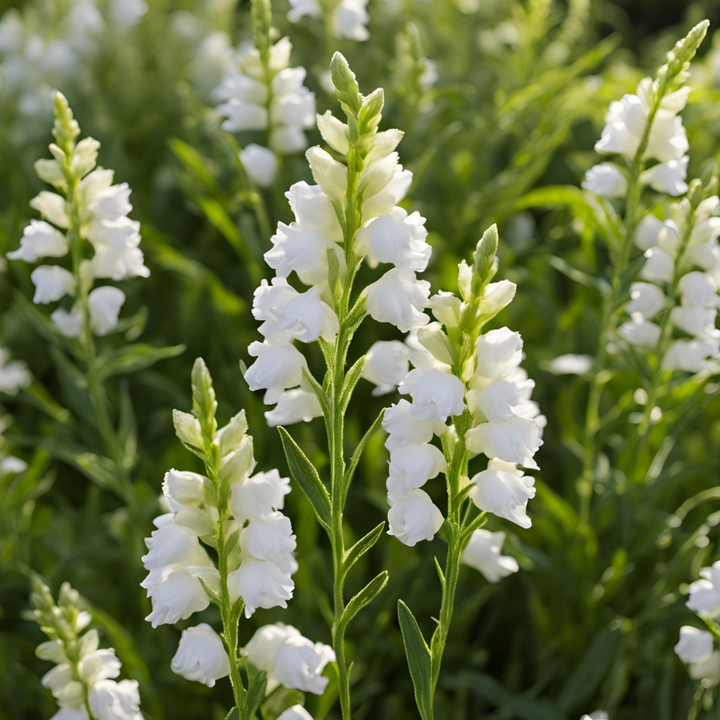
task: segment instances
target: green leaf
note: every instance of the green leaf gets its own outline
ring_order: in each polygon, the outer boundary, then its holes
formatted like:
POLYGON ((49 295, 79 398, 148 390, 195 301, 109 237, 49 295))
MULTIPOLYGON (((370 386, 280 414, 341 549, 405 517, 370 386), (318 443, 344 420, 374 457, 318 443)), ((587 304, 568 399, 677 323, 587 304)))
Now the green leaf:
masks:
POLYGON ((341 412, 344 412, 347 408, 355 388, 361 376, 364 367, 365 359, 364 354, 356 361, 347 373, 342 388, 340 402, 341 412))
POLYGON ((381 536, 385 526, 384 520, 377 526, 354 544, 350 549, 346 551, 343 564, 344 571, 346 572, 368 551, 377 543, 381 536))
POLYGON ((133 373, 147 368, 164 359, 175 357, 183 353, 187 347, 182 345, 157 348, 145 343, 137 343, 130 345, 123 346, 112 352, 103 360, 98 371, 98 376, 102 380, 121 374, 133 373))
POLYGON ((120 391, 120 400, 118 430, 118 443, 122 456, 122 465, 130 471, 135 465, 138 451, 137 436, 137 427, 133 404, 131 399, 127 382, 123 382, 120 391))
POLYGON ((388 582, 389 576, 387 571, 383 571, 367 584, 361 591, 351 598, 344 611, 339 623, 340 625, 347 626, 357 614, 375 598, 384 588, 388 582))
POLYGON ((416 703, 422 719, 431 720, 433 716, 432 701, 431 654, 415 618, 410 610, 403 601, 398 600, 398 616, 410 672, 414 687, 416 703))
POLYGON ((369 439, 381 425, 384 414, 384 408, 367 431, 356 448, 344 475, 343 482, 343 496, 345 497, 354 476, 356 469, 365 447, 369 439))
POLYGON ((267 673, 264 671, 260 671, 253 676, 249 686, 245 701, 245 706, 243 716, 243 720, 253 720, 254 715, 264 698, 267 684, 267 673))
POLYGON ((330 399, 323 388, 307 368, 303 368, 303 374, 317 398, 325 417, 329 417, 331 410, 331 404, 330 399))
POLYGON ((94 426, 96 422, 95 412, 89 395, 86 375, 75 365, 68 358, 63 351, 54 346, 50 346, 50 354, 57 368, 59 378, 68 402, 77 417, 94 426))
POLYGON ((213 193, 217 191, 217 186, 214 177, 207 167, 208 161, 190 145, 177 138, 169 138, 168 144, 172 152, 190 174, 204 186, 207 191, 213 193))
POLYGON ((89 479, 104 489, 113 491, 121 494, 121 488, 116 466, 112 460, 84 449, 65 440, 57 440, 53 438, 46 437, 39 442, 39 446, 45 449, 53 456, 75 467, 89 479))
POLYGON ((331 509, 329 495, 319 476, 318 472, 289 434, 283 427, 278 427, 289 468, 293 478, 301 488, 310 501, 321 524, 329 531, 331 524, 331 509))

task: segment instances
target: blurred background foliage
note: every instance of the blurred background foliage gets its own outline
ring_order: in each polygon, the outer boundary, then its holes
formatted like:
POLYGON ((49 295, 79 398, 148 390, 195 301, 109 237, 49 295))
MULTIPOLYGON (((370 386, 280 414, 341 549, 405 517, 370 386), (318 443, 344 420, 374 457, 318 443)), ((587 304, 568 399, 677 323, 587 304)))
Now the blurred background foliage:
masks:
MULTIPOLYGON (((387 103, 383 126, 405 129, 400 160, 416 174, 407 205, 427 216, 434 253, 427 276, 435 289, 454 289, 455 267, 491 222, 500 224, 501 275, 518 283, 518 297, 500 320, 522 333, 536 397, 548 419, 531 529, 519 532, 494 518, 488 527, 508 531, 508 545, 523 571, 492 587, 473 571, 463 571, 436 715, 446 720, 570 720, 601 707, 615 720, 667 720, 686 717, 694 687, 671 649, 687 616, 683 592, 700 567, 718 558, 720 409, 714 384, 689 397, 672 396, 650 439, 656 461, 649 474, 636 478, 625 449, 634 430, 636 370, 618 358, 605 397, 601 462, 589 525, 579 522, 577 490, 587 380, 549 373, 547 362, 562 353, 594 354, 600 299, 591 280, 607 272, 608 260, 586 216, 536 190, 544 186, 577 185, 591 163, 607 105, 655 70, 675 41, 704 16, 720 29, 718 0, 369 0, 371 39, 366 43, 328 41, 319 22, 287 23, 285 0, 275 0, 275 24, 294 41, 292 64, 305 66, 321 112, 336 105, 322 82, 333 50, 344 52, 365 91, 385 86, 387 103), (408 51, 407 22, 418 27, 424 55, 437 62, 438 80, 431 88, 422 83, 408 51)), ((277 183, 258 196, 237 171, 236 149, 254 137, 229 138, 221 130, 209 98, 239 43, 249 40, 249 2, 239 0, 149 0, 150 10, 138 25, 119 31, 110 19, 108 2, 96 0, 104 21, 81 36, 70 14, 78 0, 0 0, 0 13, 19 11, 28 34, 44 40, 19 68, 6 49, 28 37, 13 36, 0 45, 0 254, 14 248, 32 213, 27 203, 41 188, 31 168, 51 140, 46 90, 56 86, 67 95, 84 132, 102 141, 100 162, 130 184, 151 279, 127 281, 129 336, 158 347, 186 344, 185 353, 108 384, 112 406, 123 410, 138 501, 131 513, 68 449, 73 436, 89 449, 99 441, 79 410, 83 388, 69 383, 29 298, 29 268, 13 262, 0 273, 0 344, 27 362, 36 380, 25 393, 0 399, 13 422, 4 434, 11 450, 31 463, 21 482, 3 479, 0 498, 0 719, 33 720, 51 716, 54 703, 38 682, 48 667, 33 655, 41 633, 24 615, 29 591, 28 567, 45 576, 55 589, 67 580, 86 597, 129 674, 140 681, 144 712, 154 719, 223 719, 229 699, 227 683, 211 690, 173 675, 169 667, 180 633, 174 626, 153 630, 142 618, 150 611, 141 587, 140 539, 150 531, 164 472, 172 466, 193 470, 173 434, 170 410, 189 407, 189 372, 195 356, 203 356, 215 378, 223 418, 246 407, 260 469, 285 468, 277 432, 265 426, 261 401, 246 389, 237 364, 258 334, 249 309, 272 226, 290 215, 283 193, 294 182, 311 177, 302 157, 285 158, 277 183), (53 55, 58 38, 72 46, 73 57, 53 55)), ((395 720, 416 716, 395 612, 399 595, 425 620, 438 605, 440 592, 432 557, 444 552, 441 539, 409 549, 388 538, 367 555, 367 578, 385 567, 391 584, 352 627, 356 717, 395 720)), ((295 488, 286 505, 298 538, 296 593, 288 611, 263 611, 241 624, 241 642, 267 621, 289 622, 314 639, 327 641, 329 551, 303 495, 295 488)), ((690 104, 684 115, 691 147, 690 177, 720 148, 720 35, 711 31, 693 68, 690 104)), ((358 538, 386 515, 384 437, 372 437, 353 488, 347 521, 358 538)), ((385 403, 363 385, 350 412, 348 444, 356 443, 385 403)), ((324 467, 322 425, 319 420, 293 431, 318 468, 324 467)), ((377 337, 392 338, 387 326, 365 324, 354 352, 364 352, 377 337)))

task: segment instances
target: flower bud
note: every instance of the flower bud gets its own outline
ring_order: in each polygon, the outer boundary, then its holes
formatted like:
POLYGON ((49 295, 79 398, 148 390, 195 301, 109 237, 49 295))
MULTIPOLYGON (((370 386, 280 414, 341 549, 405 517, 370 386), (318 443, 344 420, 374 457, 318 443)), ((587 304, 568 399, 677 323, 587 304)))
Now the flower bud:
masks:
POLYGON ((90 326, 94 333, 100 336, 107 335, 117 327, 119 314, 126 297, 124 292, 118 288, 111 286, 102 286, 90 291, 88 298, 88 308, 90 316, 90 326))
POLYGON ((315 181, 329 198, 335 202, 342 203, 345 197, 347 182, 347 167, 333 159, 330 154, 318 147, 312 147, 307 150, 306 155, 315 181))
POLYGON ((317 122, 318 128, 325 142, 337 152, 344 155, 348 154, 349 148, 349 144, 347 135, 348 131, 347 125, 336 118, 332 115, 331 111, 327 111, 324 115, 317 115, 317 122))
POLYGON ((204 501, 205 477, 196 473, 187 471, 179 471, 172 469, 165 474, 163 485, 163 491, 164 495, 183 506, 194 507, 199 507, 204 501))
POLYGON ((503 280, 499 282, 488 284, 484 289, 480 304, 479 313, 485 315, 490 315, 495 314, 511 303, 515 295, 517 287, 513 282, 507 280, 503 280))
POLYGON ((183 442, 197 448, 203 448, 202 430, 198 421, 193 415, 177 410, 173 410, 173 422, 177 437, 183 442))

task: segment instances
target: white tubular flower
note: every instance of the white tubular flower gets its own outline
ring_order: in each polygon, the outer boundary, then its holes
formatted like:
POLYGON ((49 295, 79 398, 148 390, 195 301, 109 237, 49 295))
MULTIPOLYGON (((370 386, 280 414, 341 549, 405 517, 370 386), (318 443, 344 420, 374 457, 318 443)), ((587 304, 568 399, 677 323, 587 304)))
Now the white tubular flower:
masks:
POLYGON ((262 343, 256 341, 249 346, 248 353, 258 359, 247 371, 245 379, 251 390, 266 389, 265 404, 272 404, 277 402, 285 390, 298 386, 302 379, 302 370, 307 365, 304 357, 292 344, 270 344, 266 342, 262 343))
POLYGON ((322 416, 322 409, 314 392, 301 389, 294 389, 283 392, 280 396, 274 409, 264 413, 267 422, 269 427, 285 426, 301 422, 309 422, 313 419, 322 416))
POLYGON ((88 298, 88 306, 90 317, 90 325, 93 332, 99 336, 107 335, 117 327, 120 310, 126 299, 125 293, 118 288, 111 286, 103 286, 90 291, 88 298))
POLYGON ((199 547, 196 535, 185 527, 174 522, 173 514, 159 516, 155 521, 157 529, 151 533, 151 537, 144 539, 149 552, 141 558, 147 570, 151 570, 172 564, 180 563, 189 558, 199 547))
POLYGON ((665 306, 666 300, 665 296, 661 288, 654 284, 641 282, 634 282, 630 288, 630 300, 625 307, 626 312, 632 316, 638 314, 647 320, 652 319, 665 306))
POLYGON ((262 472, 233 485, 230 501, 230 508, 234 516, 240 523, 248 519, 262 519, 271 516, 275 511, 282 510, 284 506, 284 497, 291 491, 289 478, 281 477, 279 472, 275 469, 268 472, 262 472))
POLYGON ((658 192, 665 193, 675 197, 685 194, 688 190, 687 180, 687 170, 689 157, 686 155, 681 158, 658 164, 643 173, 641 177, 641 182, 649 185, 658 192))
POLYGON ((287 225, 279 222, 276 234, 270 239, 274 247, 264 254, 264 258, 269 267, 275 270, 280 278, 286 278, 294 271, 303 283, 309 285, 320 284, 326 280, 327 272, 327 251, 335 246, 317 231, 305 232, 296 224, 287 225))
POLYGON ((674 649, 679 658, 686 664, 690 664, 707 660, 712 654, 714 645, 712 633, 701 630, 691 626, 683 626, 680 630, 680 635, 679 642, 675 645, 674 649))
POLYGON ((442 451, 436 447, 429 444, 422 445, 404 445, 393 450, 390 455, 389 476, 387 483, 389 501, 393 503, 408 497, 416 489, 421 487, 429 480, 434 478, 441 472, 446 472, 446 462, 442 451))
POLYGON ((676 327, 689 334, 695 336, 709 335, 714 330, 717 313, 717 308, 706 308, 699 306, 684 307, 680 306, 673 308, 671 315, 672 322, 676 327))
POLYGON ((601 163, 591 168, 588 171, 582 184, 583 189, 596 193, 601 196, 611 198, 620 198, 626 196, 628 185, 626 178, 617 166, 612 163, 601 163))
POLYGON ((515 383, 503 378, 494 378, 485 388, 471 390, 468 394, 468 401, 470 409, 476 417, 480 416, 486 420, 509 420, 518 415, 517 408, 523 401, 520 387, 515 383))
POLYGON ((583 376, 588 373, 592 367, 592 358, 586 355, 566 354, 555 358, 548 363, 548 367, 553 373, 561 375, 566 374, 583 376))
POLYGON ((424 226, 425 220, 419 213, 415 212, 408 216, 407 212, 396 206, 390 213, 374 219, 357 233, 357 251, 368 255, 379 263, 387 263, 416 272, 422 272, 426 269, 432 250, 426 241, 427 231, 424 226))
POLYGON ((385 411, 382 423, 383 427, 389 436, 386 442, 386 447, 391 451, 404 445, 423 445, 429 443, 436 431, 444 432, 446 426, 436 421, 426 421, 418 419, 412 414, 412 406, 407 400, 401 400, 385 411))
POLYGON ((405 344, 399 341, 377 341, 370 348, 366 354, 361 377, 377 386, 372 392, 373 396, 380 396, 391 392, 396 389, 408 373, 410 350, 405 344))
POLYGON ((708 366, 708 359, 717 354, 718 350, 717 338, 685 341, 677 340, 670 347, 663 358, 662 367, 666 370, 678 370, 696 373, 706 370, 708 366))
POLYGON ((690 664, 689 669, 689 673, 692 679, 700 681, 711 686, 714 686, 720 683, 720 651, 714 651, 709 657, 690 664))
POLYGON ((720 560, 710 567, 702 568, 700 572, 701 579, 692 583, 689 589, 690 595, 686 604, 689 609, 706 618, 713 619, 720 616, 720 560))
POLYGON ((330 646, 320 643, 315 643, 304 637, 292 636, 287 638, 280 646, 275 657, 272 675, 283 687, 321 695, 327 686, 329 679, 321 675, 327 663, 336 661, 335 654, 330 646))
POLYGON ((394 174, 386 186, 374 195, 370 196, 366 194, 364 197, 363 210, 363 218, 367 220, 371 218, 380 216, 385 214, 398 204, 407 194, 410 188, 412 181, 412 172, 403 169, 399 164, 395 169, 394 174))
POLYGON ((35 286, 35 293, 33 299, 34 304, 47 304, 52 302, 56 302, 68 294, 72 295, 75 291, 75 278, 70 272, 59 266, 51 266, 43 265, 34 269, 31 275, 31 279, 35 286))
MULTIPOLYGON (((370 36, 366 26, 370 19, 366 9, 369 0, 339 0, 332 11, 331 25, 335 38, 339 40, 346 39, 358 41, 366 41, 370 36)), ((324 11, 318 0, 290 0, 291 8, 287 15, 289 22, 298 22, 302 17, 307 16, 322 18, 324 11)))
POLYGON ((490 458, 497 458, 507 463, 517 464, 530 469, 538 469, 537 463, 532 458, 542 444, 540 437, 540 428, 535 420, 524 417, 515 416, 507 420, 493 420, 479 425, 467 431, 465 438, 468 449, 476 453, 481 453, 490 458))
POLYGON ((532 523, 526 512, 527 502, 535 496, 534 480, 530 477, 526 476, 512 464, 491 458, 488 464, 488 469, 477 474, 470 480, 474 485, 469 495, 477 507, 482 511, 491 513, 515 523, 524 528, 529 528, 532 523))
POLYGON ((672 281, 674 270, 674 261, 672 257, 662 249, 658 247, 652 247, 645 252, 646 261, 640 272, 640 277, 645 280, 667 283, 672 281))
POLYGON ((495 314, 508 305, 513 299, 516 293, 517 288, 516 284, 506 280, 495 283, 489 283, 486 287, 483 293, 480 304, 480 312, 483 314, 495 314))
POLYGON ((683 276, 679 282, 679 289, 682 295, 683 304, 691 307, 696 306, 707 308, 714 308, 720 306, 720 295, 718 295, 718 288, 716 280, 708 274, 696 271, 693 271, 683 276))
POLYGON ((282 563, 283 559, 296 549, 296 540, 293 534, 290 519, 278 512, 273 512, 262 518, 252 518, 246 528, 242 531, 240 541, 242 550, 254 558, 260 560, 268 560, 276 564, 282 563))
POLYGON ((276 720, 314 720, 308 711, 301 705, 294 705, 283 712, 276 720))
POLYGON ((293 597, 294 583, 290 574, 285 572, 271 561, 246 559, 239 568, 228 576, 228 586, 232 600, 242 597, 245 603, 245 616, 250 618, 257 608, 287 607, 287 601, 293 597))
POLYGON ((280 648, 289 638, 302 637, 299 631, 294 627, 280 623, 265 625, 257 630, 244 649, 245 653, 252 664, 260 670, 264 670, 270 676, 273 671, 277 654, 280 648))
POLYGON ((60 333, 66 337, 73 338, 79 337, 82 331, 82 318, 78 309, 74 308, 69 312, 61 308, 57 308, 50 316, 51 320, 60 333))
POLYGON ((461 380, 453 375, 436 370, 414 369, 406 377, 399 386, 399 393, 404 394, 412 394, 413 400, 410 412, 417 420, 430 421, 440 420, 444 423, 448 417, 462 414, 465 407, 464 401, 465 387, 461 380))
POLYGON ((163 485, 163 493, 165 497, 181 506, 194 507, 199 507, 204 501, 204 491, 205 483, 207 479, 203 476, 193 472, 172 469, 165 474, 163 485))
POLYGON ((0 392, 13 396, 17 394, 20 390, 29 386, 32 381, 32 375, 23 361, 15 360, 11 360, 8 351, 0 346, 0 392))
POLYGON ((176 653, 172 660, 171 667, 174 672, 189 680, 202 683, 209 687, 214 687, 217 680, 230 675, 230 663, 221 638, 208 624, 203 623, 184 630, 176 653))
POLYGON ((413 328, 423 326, 429 322, 429 318, 422 311, 429 298, 430 284, 426 281, 417 279, 415 273, 410 270, 396 268, 387 272, 377 281, 367 287, 367 310, 371 317, 378 322, 390 323, 405 333, 413 328))
POLYGON ((519 333, 511 331, 507 326, 499 329, 490 331, 480 336, 477 342, 477 367, 476 374, 485 378, 505 377, 515 368, 519 366, 522 359, 522 352, 523 342, 519 333))
POLYGON ((484 529, 474 531, 461 557, 461 561, 465 564, 476 569, 491 583, 498 583, 502 578, 519 571, 519 566, 515 558, 501 555, 503 543, 505 539, 505 532, 494 533, 484 529))
POLYGON ((81 708, 69 708, 71 707, 60 708, 49 720, 90 720, 90 717, 84 704, 81 708))
POLYGON ((641 314, 636 314, 631 320, 622 324, 618 329, 619 333, 626 341, 635 346, 647 348, 654 348, 657 344, 661 334, 661 328, 656 324, 643 318, 641 314))
POLYGON ((244 148, 239 153, 240 160, 247 174, 253 183, 259 187, 265 188, 272 185, 277 175, 278 167, 278 161, 277 157, 273 151, 255 143, 250 143, 244 148))
POLYGON ((102 680, 93 686, 90 692, 89 699, 90 710, 98 720, 142 720, 142 715, 139 709, 140 699, 137 680, 123 680, 119 683, 112 680, 102 680))
POLYGON ((32 220, 29 226, 25 228, 19 249, 6 254, 9 260, 21 260, 28 263, 33 263, 44 257, 64 257, 67 253, 69 247, 67 237, 45 221, 32 220))
POLYGON ((442 513, 423 490, 416 489, 410 495, 394 504, 390 509, 388 515, 389 526, 388 534, 396 537, 405 545, 412 547, 422 540, 432 540, 444 522, 442 513))
POLYGON ((288 200, 298 226, 304 232, 318 233, 332 242, 337 243, 342 242, 343 237, 342 232, 332 201, 322 190, 319 185, 310 185, 304 181, 293 184, 285 195, 288 200))

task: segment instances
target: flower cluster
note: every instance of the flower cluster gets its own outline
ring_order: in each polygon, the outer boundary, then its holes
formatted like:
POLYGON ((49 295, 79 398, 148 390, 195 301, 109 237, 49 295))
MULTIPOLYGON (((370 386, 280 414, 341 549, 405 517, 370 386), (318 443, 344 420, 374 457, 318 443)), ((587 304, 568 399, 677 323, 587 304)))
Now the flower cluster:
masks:
POLYGON ((247 657, 256 669, 266 671, 268 680, 267 689, 268 694, 280 685, 288 689, 322 695, 330 680, 321 674, 328 663, 335 662, 335 654, 330 646, 320 643, 315 643, 303 636, 296 628, 280 623, 264 626, 257 630, 243 650, 247 657))
POLYGON ((516 285, 508 281, 488 283, 494 273, 493 260, 497 244, 497 234, 493 227, 478 245, 473 268, 463 262, 459 268, 459 285, 462 298, 443 291, 430 298, 429 305, 437 321, 419 329, 416 335, 420 348, 411 354, 410 361, 414 367, 400 384, 400 393, 412 396, 412 402, 403 400, 386 410, 382 425, 389 435, 385 445, 390 452, 388 487, 390 533, 409 546, 433 538, 443 523, 443 515, 422 488, 426 482, 447 470, 449 458, 431 442, 435 435, 443 437, 443 447, 460 439, 472 454, 484 454, 489 460, 487 468, 472 478, 469 496, 481 511, 493 513, 527 528, 531 524, 526 512, 527 501, 534 496, 534 481, 523 474, 522 468, 538 469, 533 457, 541 444, 541 433, 544 421, 536 404, 530 398, 534 384, 519 366, 522 358, 522 341, 519 335, 505 327, 480 334, 482 327, 513 299, 516 285), (451 427, 445 425, 449 418, 456 419, 451 427))
POLYGON ((4 393, 8 395, 14 396, 21 390, 29 386, 32 381, 32 376, 25 363, 20 360, 12 360, 9 352, 6 348, 0 347, 0 393, 4 393))
POLYGON ((288 12, 287 17, 290 22, 297 22, 305 16, 323 19, 327 12, 330 16, 329 24, 336 39, 348 39, 358 41, 367 41, 370 36, 366 26, 370 19, 366 8, 369 0, 332 0, 328 3, 317 0, 290 0, 291 8, 288 12))
POLYGON ((690 196, 667 207, 664 221, 651 214, 645 217, 639 226, 635 241, 645 253, 646 260, 640 272, 640 280, 630 287, 630 301, 625 308, 631 319, 618 329, 628 342, 641 348, 654 349, 660 345, 664 323, 659 324, 653 321, 660 314, 669 312, 668 321, 685 336, 676 340, 667 348, 659 347, 664 354, 662 361, 663 369, 699 372, 709 367, 709 359, 717 355, 720 344, 720 332, 716 327, 717 308, 720 303, 717 280, 720 275, 720 217, 715 216, 720 208, 720 199, 715 195, 702 200, 694 207, 690 196))
POLYGON ((98 629, 87 629, 92 620, 91 614, 78 608, 79 594, 66 583, 61 586, 57 605, 43 582, 34 577, 32 598, 35 618, 49 640, 38 646, 36 653, 39 658, 56 664, 42 679, 42 685, 51 691, 60 708, 52 720, 142 720, 142 714, 139 708, 140 700, 137 680, 116 680, 121 671, 121 664, 112 648, 100 649, 98 629))
MULTIPOLYGON (((714 648, 714 633, 691 626, 682 626, 679 641, 675 647, 675 652, 688 667, 690 675, 693 679, 701 681, 704 686, 709 687, 720 684, 720 651, 714 648)), ((720 614, 720 562, 715 562, 712 567, 700 569, 701 579, 691 583, 689 590, 690 595, 686 604, 688 608, 697 614, 709 625, 713 625, 720 614)))
MULTIPOLYGON (((279 405, 266 415, 270 424, 289 424, 321 415, 321 409, 316 398, 307 385, 305 358, 293 342, 333 341, 340 327, 336 309, 341 300, 339 287, 353 277, 364 257, 370 265, 388 264, 394 267, 364 290, 362 301, 369 315, 378 322, 390 323, 405 332, 429 322, 422 310, 429 297, 429 283, 417 279, 416 273, 425 271, 431 252, 422 216, 415 212, 410 214, 398 206, 410 187, 412 174, 401 166, 395 149, 403 136, 399 130, 376 131, 382 107, 382 91, 358 101, 368 110, 363 120, 366 129, 360 138, 365 153, 361 161, 351 143, 350 127, 328 113, 316 119, 322 136, 336 155, 355 167, 361 162, 354 190, 361 199, 357 208, 348 208, 348 166, 320 147, 309 148, 307 155, 316 184, 295 183, 286 195, 296 220, 288 225, 280 222, 264 260, 277 273, 270 283, 264 281, 255 293, 253 316, 263 323, 259 329, 265 341, 252 343, 248 352, 257 359, 244 376, 252 390, 266 389, 265 403, 279 405), (300 293, 286 281, 292 273, 309 289, 300 293), (347 228, 347 214, 354 215, 354 230, 347 228)), ((354 77, 345 63, 343 81, 360 97, 354 77)), ((382 355, 397 345, 375 345, 371 354, 382 355)), ((365 376, 370 379, 375 361, 370 361, 365 376)))
POLYGON ((25 228, 20 247, 6 256, 10 259, 33 263, 45 258, 61 259, 70 255, 72 262, 71 270, 59 264, 37 266, 30 275, 35 287, 34 302, 38 304, 55 303, 70 295, 76 299, 71 309, 57 308, 50 317, 60 332, 67 337, 80 337, 86 322, 93 333, 104 336, 117 328, 119 312, 125 300, 124 292, 115 286, 101 286, 91 290, 95 279, 110 279, 117 281, 133 276, 148 277, 149 273, 140 250, 140 224, 127 217, 132 208, 129 201, 130 189, 126 183, 113 184, 114 172, 95 166, 100 143, 90 137, 76 143, 80 130, 62 93, 55 96, 55 123, 53 133, 58 143, 49 147, 54 159, 40 160, 34 166, 41 180, 53 185, 57 192, 43 191, 31 201, 31 207, 40 213, 44 220, 34 220, 25 228), (94 251, 91 260, 84 257, 88 246, 94 251))
POLYGON ((222 102, 216 108, 219 115, 225 117, 222 126, 227 132, 266 131, 269 148, 253 143, 241 150, 240 158, 250 178, 261 187, 269 186, 274 181, 278 164, 275 154, 290 154, 303 151, 308 145, 304 130, 314 125, 315 109, 315 95, 304 86, 306 72, 303 67, 289 67, 292 44, 286 36, 267 49, 265 54, 255 46, 240 57, 238 67, 226 73, 214 92, 215 99, 222 102))
MULTIPOLYGON (((595 146, 596 152, 606 155, 619 155, 630 165, 642 146, 642 161, 657 160, 656 164, 644 172, 639 179, 641 184, 648 185, 657 191, 675 196, 683 195, 688 189, 686 182, 689 146, 685 129, 679 115, 686 103, 691 88, 684 87, 663 96, 657 105, 656 98, 660 81, 645 77, 638 85, 636 94, 627 94, 618 101, 613 101, 605 118, 605 125, 600 139, 595 146)), ((624 197, 629 189, 626 176, 618 165, 607 161, 589 169, 583 184, 584 188, 606 197, 624 197)))
MULTIPOLYGON (((227 588, 232 602, 242 597, 246 616, 250 617, 257 608, 286 607, 294 586, 291 576, 297 568, 293 555, 295 540, 289 519, 281 513, 285 496, 290 490, 289 481, 274 470, 252 474, 254 466, 252 439, 247 433, 246 414, 242 411, 216 433, 220 458, 219 482, 227 488, 229 511, 224 523, 230 572, 227 578, 227 588)), ((220 516, 215 485, 210 478, 193 472, 172 470, 165 475, 163 493, 171 512, 155 519, 156 529, 146 541, 148 552, 142 559, 149 575, 142 583, 152 601, 153 611, 147 618, 153 625, 172 624, 208 607, 210 598, 203 586, 219 593, 220 574, 202 544, 216 545, 215 534, 220 516)), ((200 450, 205 446, 199 421, 191 415, 175 410, 174 417, 177 434, 185 444, 200 450)))

